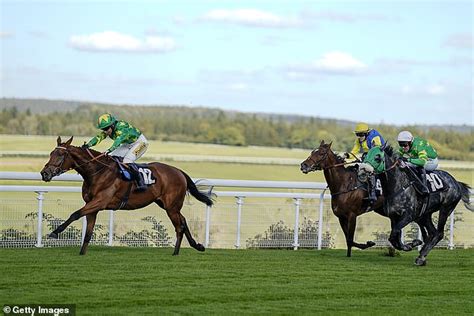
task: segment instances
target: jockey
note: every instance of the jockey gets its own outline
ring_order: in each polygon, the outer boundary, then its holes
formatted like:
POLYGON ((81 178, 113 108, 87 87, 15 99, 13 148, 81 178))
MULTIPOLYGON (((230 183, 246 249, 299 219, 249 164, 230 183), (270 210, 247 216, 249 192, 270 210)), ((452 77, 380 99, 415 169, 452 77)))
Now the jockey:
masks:
POLYGON ((82 146, 85 148, 95 146, 107 137, 107 136, 114 140, 112 145, 105 153, 112 156, 123 157, 123 163, 128 164, 137 182, 137 190, 147 189, 139 173, 138 169, 134 162, 144 154, 148 147, 148 142, 144 135, 136 128, 127 122, 122 120, 118 120, 110 114, 107 113, 102 115, 98 118, 97 127, 101 132, 87 143, 82 146))
POLYGON ((385 140, 377 130, 369 128, 368 124, 364 123, 357 123, 354 132, 357 138, 355 140, 354 145, 350 153, 345 153, 345 157, 348 158, 351 156, 355 157, 358 153, 367 153, 372 147, 377 146, 382 146, 385 144, 385 140))
MULTIPOLYGON (((373 146, 382 146, 385 144, 385 140, 378 131, 374 129, 370 129, 367 123, 361 123, 356 124, 355 128, 354 133, 357 137, 354 143, 354 145, 350 153, 344 153, 345 158, 355 157, 359 153, 363 153, 362 158, 373 146)), ((375 191, 375 176, 373 175, 369 177, 368 182, 369 186, 368 190, 369 196, 369 203, 372 205, 377 199, 375 191)))
POLYGON ((423 193, 427 194, 429 193, 426 185, 426 171, 434 171, 438 166, 438 155, 435 149, 430 145, 428 141, 420 137, 415 137, 408 131, 401 131, 398 135, 397 140, 400 147, 399 152, 403 160, 410 166, 416 167, 422 171, 423 193))

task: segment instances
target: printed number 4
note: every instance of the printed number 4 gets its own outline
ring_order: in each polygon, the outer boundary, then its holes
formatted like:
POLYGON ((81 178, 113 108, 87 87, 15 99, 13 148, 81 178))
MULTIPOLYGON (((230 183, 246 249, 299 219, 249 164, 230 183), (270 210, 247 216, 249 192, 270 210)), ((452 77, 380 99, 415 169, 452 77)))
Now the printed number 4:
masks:
POLYGON ((147 169, 139 168, 139 172, 143 175, 144 181, 147 184, 154 184, 155 182, 154 178, 153 180, 152 178, 152 174, 151 170, 147 169))

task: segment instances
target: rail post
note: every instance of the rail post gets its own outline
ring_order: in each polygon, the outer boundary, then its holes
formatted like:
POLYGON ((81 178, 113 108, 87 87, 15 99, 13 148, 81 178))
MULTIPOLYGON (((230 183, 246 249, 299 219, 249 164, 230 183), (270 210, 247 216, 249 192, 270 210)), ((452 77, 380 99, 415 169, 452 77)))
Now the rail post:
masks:
POLYGON ((450 228, 449 243, 448 247, 450 250, 454 249, 454 215, 455 211, 454 209, 450 216, 450 228))
MULTIPOLYGON (((210 224, 211 210, 211 206, 207 205, 206 208, 206 215, 205 234, 205 247, 207 248, 209 244, 210 236, 210 224)), ((213 188, 215 187, 211 186, 208 192, 208 195, 211 196, 213 188)))
POLYGON ((318 228, 318 229, 317 249, 320 250, 321 250, 322 246, 322 240, 323 220, 323 216, 324 200, 324 196, 326 189, 324 189, 320 195, 319 215, 318 228))
POLYGON ((42 228, 43 212, 43 208, 44 192, 38 191, 35 192, 39 195, 37 197, 38 203, 37 230, 37 240, 36 247, 43 247, 42 242, 42 228))
POLYGON ((299 212, 301 201, 301 199, 299 198, 294 198, 295 210, 295 216, 294 235, 294 242, 293 244, 294 250, 297 250, 299 245, 298 235, 299 231, 299 212))
POLYGON ((113 210, 109 210, 109 231, 108 242, 108 246, 112 246, 113 245, 114 235, 113 227, 114 223, 114 212, 113 210))
POLYGON ((237 235, 236 244, 235 246, 238 250, 240 247, 240 240, 241 222, 241 214, 243 202, 243 197, 239 196, 235 198, 237 198, 238 213, 237 216, 237 235))

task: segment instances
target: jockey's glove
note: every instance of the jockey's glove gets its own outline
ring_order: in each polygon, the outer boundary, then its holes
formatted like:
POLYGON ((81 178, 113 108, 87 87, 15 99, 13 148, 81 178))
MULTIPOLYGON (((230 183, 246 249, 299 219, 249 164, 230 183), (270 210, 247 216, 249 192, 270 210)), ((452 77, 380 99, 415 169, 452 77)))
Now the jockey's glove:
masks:
POLYGON ((87 149, 90 147, 86 144, 88 143, 83 142, 85 143, 80 147, 83 149, 87 149))
POLYGON ((343 154, 343 156, 345 159, 349 159, 350 158, 350 154, 346 152, 343 154))

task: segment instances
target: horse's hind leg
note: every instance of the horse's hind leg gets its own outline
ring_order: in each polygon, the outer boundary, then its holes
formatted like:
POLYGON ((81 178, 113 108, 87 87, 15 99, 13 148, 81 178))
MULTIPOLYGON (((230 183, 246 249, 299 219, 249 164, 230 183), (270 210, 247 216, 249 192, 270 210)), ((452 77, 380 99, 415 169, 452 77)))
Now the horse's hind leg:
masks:
POLYGON ((444 228, 448 218, 454 209, 456 204, 454 206, 450 205, 449 207, 443 207, 440 209, 438 222, 438 226, 436 229, 431 219, 431 213, 429 216, 429 226, 427 227, 430 235, 429 240, 422 248, 419 255, 415 260, 415 264, 421 266, 426 264, 426 258, 429 253, 439 242, 439 241, 443 239, 444 235, 444 228))
POLYGON ((358 243, 354 241, 354 238, 357 220, 357 215, 353 213, 349 215, 348 220, 348 234, 350 238, 352 246, 356 247, 360 249, 366 249, 371 247, 375 245, 376 244, 372 241, 367 241, 367 243, 363 244, 358 243))
POLYGON ((181 214, 179 213, 179 209, 173 208, 175 209, 167 209, 167 214, 175 228, 176 236, 176 242, 174 250, 173 255, 174 256, 179 254, 180 248, 184 233, 185 230, 181 222, 181 214))
POLYGON ((353 242, 353 237, 354 233, 350 234, 349 229, 349 222, 347 217, 342 216, 338 216, 338 217, 340 224, 345 236, 347 248, 347 257, 351 257, 351 253, 353 242))
POLYGON ((82 246, 80 251, 80 255, 84 255, 86 252, 87 248, 92 236, 94 226, 95 226, 96 219, 98 212, 97 212, 86 215, 87 221, 87 227, 82 246))
POLYGON ((194 238, 192 236, 186 221, 185 217, 181 214, 180 213, 181 223, 184 230, 184 233, 190 245, 190 246, 199 251, 205 251, 205 247, 201 244, 196 242, 194 238))

